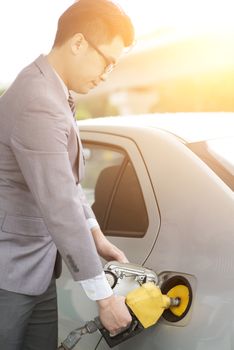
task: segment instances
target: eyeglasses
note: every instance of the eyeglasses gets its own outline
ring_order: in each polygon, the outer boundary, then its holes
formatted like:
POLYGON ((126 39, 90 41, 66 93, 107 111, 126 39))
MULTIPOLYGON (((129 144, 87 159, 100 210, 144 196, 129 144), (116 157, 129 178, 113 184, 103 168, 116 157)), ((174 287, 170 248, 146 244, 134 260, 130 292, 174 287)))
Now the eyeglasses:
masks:
POLYGON ((106 65, 104 69, 104 73, 107 74, 109 74, 114 68, 115 67, 115 63, 111 62, 113 61, 111 60, 104 54, 103 53, 99 48, 88 40, 86 38, 86 40, 91 47, 103 58, 106 63, 106 65))

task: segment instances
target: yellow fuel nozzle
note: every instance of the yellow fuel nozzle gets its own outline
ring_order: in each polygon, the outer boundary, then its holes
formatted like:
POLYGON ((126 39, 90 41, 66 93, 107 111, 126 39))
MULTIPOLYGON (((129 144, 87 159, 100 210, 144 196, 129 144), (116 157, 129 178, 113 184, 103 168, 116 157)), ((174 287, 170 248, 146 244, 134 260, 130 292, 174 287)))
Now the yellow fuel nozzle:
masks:
POLYGON ((152 282, 148 282, 128 293, 126 297, 126 302, 128 306, 143 326, 145 329, 155 324, 161 316, 165 309, 169 309, 172 305, 174 308, 180 304, 180 299, 176 297, 171 297, 167 295, 163 295, 159 287, 152 282))

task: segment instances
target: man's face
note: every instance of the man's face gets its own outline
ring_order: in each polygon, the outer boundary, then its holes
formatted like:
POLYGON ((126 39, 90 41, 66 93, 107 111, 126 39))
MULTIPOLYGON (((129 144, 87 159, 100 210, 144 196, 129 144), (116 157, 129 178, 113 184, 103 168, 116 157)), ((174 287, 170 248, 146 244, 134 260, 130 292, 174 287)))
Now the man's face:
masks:
POLYGON ((107 44, 97 45, 84 37, 82 46, 80 50, 79 55, 76 56, 74 55, 70 65, 69 89, 70 89, 78 93, 85 94, 98 85, 101 81, 105 81, 107 77, 110 72, 114 67, 118 60, 124 48, 124 44, 122 38, 117 35, 111 42, 107 44))

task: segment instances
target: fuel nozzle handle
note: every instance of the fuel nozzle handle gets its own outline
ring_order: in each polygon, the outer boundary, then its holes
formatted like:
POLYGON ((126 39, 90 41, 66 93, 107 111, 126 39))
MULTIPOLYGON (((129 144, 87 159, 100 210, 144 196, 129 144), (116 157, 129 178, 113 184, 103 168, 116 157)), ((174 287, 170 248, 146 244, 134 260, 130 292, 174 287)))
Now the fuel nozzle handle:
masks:
POLYGON ((64 341, 63 341, 58 349, 63 350, 72 350, 84 334, 90 334, 99 330, 107 343, 111 348, 134 336, 139 333, 144 329, 156 323, 164 311, 165 310, 173 306, 180 306, 181 299, 177 297, 174 298, 167 295, 163 295, 158 287, 154 283, 148 282, 129 293, 126 298, 126 303, 132 316, 132 321, 129 327, 123 329, 117 334, 110 334, 108 330, 104 328, 99 317, 97 317, 87 323, 83 326, 72 331, 64 341))
POLYGON ((101 322, 99 317, 95 317, 95 319, 88 322, 82 327, 73 330, 61 344, 58 350, 69 350, 73 349, 80 340, 82 336, 88 333, 89 334, 93 333, 99 330, 102 335, 107 343, 111 348, 116 345, 142 331, 143 327, 139 323, 133 315, 133 319, 131 325, 117 334, 110 334, 108 330, 104 328, 101 322))

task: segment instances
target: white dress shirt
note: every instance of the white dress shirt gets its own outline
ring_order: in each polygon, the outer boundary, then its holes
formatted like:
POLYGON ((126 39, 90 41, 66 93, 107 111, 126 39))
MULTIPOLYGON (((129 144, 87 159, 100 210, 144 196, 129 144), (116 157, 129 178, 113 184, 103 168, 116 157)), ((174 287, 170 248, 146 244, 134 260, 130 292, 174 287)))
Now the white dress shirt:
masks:
MULTIPOLYGON (((87 296, 92 300, 98 300, 106 298, 112 295, 114 293, 113 292, 107 280, 104 272, 100 273, 102 274, 96 276, 93 278, 85 280, 79 281, 87 296)), ((62 86, 67 99, 68 100, 69 93, 68 89, 63 81, 56 71, 54 70, 55 73, 62 86)), ((87 222, 90 230, 95 227, 99 227, 99 225, 96 219, 92 218, 88 219, 87 218, 87 222)))

